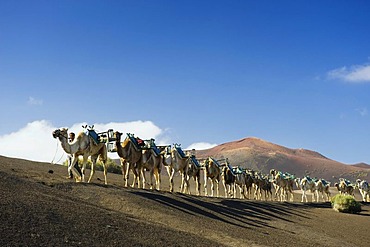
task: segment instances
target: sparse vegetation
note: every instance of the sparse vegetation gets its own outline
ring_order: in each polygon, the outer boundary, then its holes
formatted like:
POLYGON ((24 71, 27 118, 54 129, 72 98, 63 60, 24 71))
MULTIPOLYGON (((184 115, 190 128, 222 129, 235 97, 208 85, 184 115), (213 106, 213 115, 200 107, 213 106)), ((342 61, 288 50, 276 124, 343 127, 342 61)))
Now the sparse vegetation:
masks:
MULTIPOLYGON (((113 173, 120 174, 122 173, 121 168, 119 165, 117 165, 115 161, 109 158, 108 159, 106 164, 107 166, 107 172, 113 173)), ((99 159, 96 164, 95 170, 102 171, 104 170, 102 162, 99 159)), ((87 169, 91 169, 91 165, 92 163, 90 159, 89 159, 86 166, 87 169)), ((82 167, 82 160, 80 157, 78 162, 80 167, 82 167)), ((64 166, 68 166, 68 162, 67 160, 63 162, 63 164, 64 166)))
POLYGON ((339 212, 348 213, 357 213, 361 212, 361 205, 360 203, 356 201, 354 197, 349 195, 345 195, 337 194, 331 200, 332 208, 337 211, 339 212))

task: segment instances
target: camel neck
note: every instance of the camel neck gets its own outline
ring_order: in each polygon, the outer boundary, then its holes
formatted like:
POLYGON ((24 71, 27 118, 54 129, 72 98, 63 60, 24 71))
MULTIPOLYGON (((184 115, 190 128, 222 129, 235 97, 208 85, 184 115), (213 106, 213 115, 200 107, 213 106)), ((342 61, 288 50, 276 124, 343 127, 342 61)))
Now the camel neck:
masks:
POLYGON ((67 153, 71 154, 71 146, 68 142, 67 138, 63 136, 59 136, 59 139, 61 143, 63 150, 67 153))
POLYGON ((121 145, 123 144, 119 141, 116 142, 117 149, 117 153, 120 157, 125 158, 127 158, 129 155, 129 151, 128 153, 130 142, 129 142, 124 146, 121 145))

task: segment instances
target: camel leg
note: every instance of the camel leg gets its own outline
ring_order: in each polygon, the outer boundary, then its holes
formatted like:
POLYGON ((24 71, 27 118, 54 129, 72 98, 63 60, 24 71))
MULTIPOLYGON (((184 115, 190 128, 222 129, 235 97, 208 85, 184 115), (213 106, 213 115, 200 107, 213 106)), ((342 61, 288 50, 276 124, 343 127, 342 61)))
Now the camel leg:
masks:
POLYGON ((180 192, 183 193, 184 193, 184 189, 185 185, 184 182, 185 184, 185 173, 183 172, 181 172, 181 181, 180 192))
POLYGON ((149 173, 150 177, 150 189, 153 190, 153 182, 154 172, 154 168, 152 168, 149 173))
POLYGON ((306 194, 306 190, 303 190, 302 193, 302 202, 308 202, 307 195, 306 194))
POLYGON ((92 162, 90 175, 88 181, 89 184, 95 172, 95 167, 97 159, 97 156, 92 156, 91 159, 92 162))
POLYGON ((315 191, 311 191, 312 195, 312 202, 316 202, 315 195, 315 191))
POLYGON ((75 167, 74 164, 76 164, 77 161, 78 163, 78 156, 74 155, 73 160, 74 161, 70 162, 68 169, 69 170, 71 171, 76 179, 76 182, 81 182, 82 178, 82 173, 81 171, 81 175, 75 167))
POLYGON ((200 178, 201 177, 197 176, 195 177, 196 191, 197 196, 200 196, 200 178))
POLYGON ((186 186, 187 194, 191 195, 189 194, 191 194, 190 187, 190 179, 188 176, 186 182, 186 186))
POLYGON ((318 203, 319 201, 319 192, 320 191, 316 190, 316 197, 318 203))
POLYGON ((242 186, 238 185, 239 189, 240 199, 245 199, 245 187, 243 184, 242 186))
POLYGON ((216 192, 218 198, 219 196, 219 180, 217 180, 216 183, 216 192))
POLYGON ((121 165, 121 169, 124 183, 124 186, 127 187, 126 172, 126 166, 127 164, 121 157, 120 161, 121 165))
MULTIPOLYGON (((140 188, 145 189, 147 181, 146 178, 145 168, 143 167, 140 169, 140 173, 141 183, 140 182, 138 183, 142 185, 142 187, 140 188)), ((151 174, 150 175, 150 180, 151 178, 151 174)), ((151 189, 151 184, 150 187, 151 189)), ((151 171, 149 172, 151 173, 151 171)))
POLYGON ((134 178, 132 186, 134 189, 136 183, 138 189, 139 187, 140 189, 140 170, 138 167, 137 169, 135 168, 136 164, 132 164, 131 167, 131 169, 134 175, 134 178))
POLYGON ((107 185, 107 173, 106 160, 104 160, 103 162, 102 160, 104 170, 103 173, 104 173, 105 185, 107 185))
POLYGON ((208 196, 207 184, 208 180, 206 171, 204 171, 204 190, 205 196, 208 196))
POLYGON ((158 169, 156 168, 154 169, 154 173, 156 184, 156 190, 158 190, 159 192, 160 188, 160 181, 161 183, 160 179, 161 181, 160 177, 160 173, 158 169))
POLYGON ((225 198, 228 198, 228 193, 227 186, 224 180, 223 181, 222 183, 224 188, 225 194, 224 193, 225 198))
POLYGON ((130 169, 133 173, 133 181, 131 187, 134 188, 135 186, 135 184, 137 181, 138 174, 134 166, 136 165, 129 163, 127 167, 127 171, 126 173, 127 179, 126 183, 128 181, 129 173, 130 169))
POLYGON ((186 173, 184 176, 184 193, 188 194, 192 194, 190 192, 190 179, 188 175, 186 173))
POLYGON ((157 181, 156 178, 155 172, 155 168, 152 168, 151 172, 150 176, 151 174, 151 183, 150 181, 151 185, 151 189, 156 189, 157 182, 154 186, 154 180, 155 182, 157 181))
POLYGON ((173 168, 174 167, 168 167, 169 171, 168 169, 169 174, 170 188, 170 192, 174 192, 174 183, 173 179, 175 171, 173 168))
POLYGON ((85 156, 84 154, 83 159, 83 166, 81 171, 82 173, 82 180, 81 178, 82 182, 85 182, 85 173, 86 167, 88 156, 85 156))
POLYGON ((214 195, 214 181, 215 180, 211 179, 211 197, 215 196, 214 195))

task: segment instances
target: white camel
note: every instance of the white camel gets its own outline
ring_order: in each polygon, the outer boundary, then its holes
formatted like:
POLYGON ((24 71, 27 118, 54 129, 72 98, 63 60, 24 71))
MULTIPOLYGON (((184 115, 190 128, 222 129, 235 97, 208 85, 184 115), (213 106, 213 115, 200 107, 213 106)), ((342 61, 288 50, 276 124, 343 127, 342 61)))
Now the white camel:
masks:
POLYGON ((84 132, 80 132, 75 140, 71 143, 68 142, 68 128, 60 128, 53 131, 52 135, 54 138, 58 138, 61 143, 62 147, 66 153, 73 155, 73 160, 70 164, 75 164, 78 160, 78 156, 81 155, 83 156, 83 166, 81 172, 82 172, 81 176, 72 165, 71 169, 75 176, 77 181, 85 182, 85 171, 88 158, 89 156, 92 162, 90 176, 88 180, 88 184, 90 182, 95 172, 95 165, 98 157, 103 162, 104 172, 105 184, 107 184, 107 170, 106 166, 107 156, 107 149, 105 143, 96 143, 93 139, 89 134, 84 132))
POLYGON ((277 170, 271 168, 270 173, 273 177, 273 182, 275 189, 275 198, 281 199, 279 200, 281 201, 287 201, 290 194, 290 201, 293 201, 294 197, 293 190, 294 179, 296 179, 291 174, 283 173, 280 171, 275 171, 277 170))
POLYGON ((367 181, 365 180, 357 179, 356 182, 356 186, 359 190, 360 193, 362 197, 362 201, 366 203, 369 198, 370 191, 370 187, 367 181))
POLYGON ((326 196, 327 201, 330 201, 331 196, 330 189, 330 183, 332 182, 329 182, 323 179, 318 179, 315 183, 316 194, 317 202, 319 202, 319 193, 321 193, 321 197, 323 201, 325 201, 324 197, 324 193, 326 196))
MULTIPOLYGON (((302 193, 302 197, 301 202, 308 202, 307 195, 307 191, 310 191, 312 194, 312 202, 315 202, 315 197, 316 185, 314 180, 308 176, 306 176, 300 180, 300 186, 302 193)), ((317 199, 318 202, 318 197, 317 199)), ((318 192, 317 195, 318 196, 318 192)))
POLYGON ((181 174, 181 179, 180 192, 183 193, 190 193, 188 177, 188 169, 189 157, 184 154, 182 150, 179 146, 178 144, 174 144, 174 145, 170 150, 170 151, 166 149, 166 150, 162 152, 163 158, 163 163, 165 166, 167 170, 168 176, 169 174, 170 188, 170 192, 174 192, 174 176, 177 171, 181 174))
POLYGON ((146 178, 145 175, 145 170, 149 171, 150 175, 150 189, 153 189, 153 177, 155 177, 156 185, 156 189, 160 191, 160 185, 161 179, 160 175, 161 171, 163 158, 161 154, 160 155, 160 150, 155 146, 153 138, 152 140, 151 147, 146 149, 142 151, 142 165, 139 167, 139 171, 141 175, 142 179, 142 188, 145 189, 146 178))

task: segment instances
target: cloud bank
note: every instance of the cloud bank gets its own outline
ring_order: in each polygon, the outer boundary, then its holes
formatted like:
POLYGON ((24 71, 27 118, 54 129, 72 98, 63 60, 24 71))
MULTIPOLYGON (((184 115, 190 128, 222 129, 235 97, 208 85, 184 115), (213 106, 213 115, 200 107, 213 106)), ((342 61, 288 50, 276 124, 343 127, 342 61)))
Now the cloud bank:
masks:
MULTIPOLYGON (((67 126, 54 126, 51 122, 44 120, 40 120, 29 123, 24 127, 17 131, 6 135, 0 136, 0 155, 11 157, 44 162, 62 163, 67 159, 67 155, 61 147, 59 140, 52 138, 52 132, 59 127, 69 127, 67 126)), ((131 122, 122 122, 98 123, 94 124, 94 129, 98 132, 103 132, 109 129, 117 130, 123 133, 133 133, 137 136, 143 139, 155 138, 157 145, 165 145, 172 144, 171 138, 167 135, 166 131, 163 130, 150 121, 133 121, 131 122)), ((203 142, 191 144, 188 149, 205 149, 216 145, 203 142)), ((76 123, 71 126, 68 129, 73 132, 78 133, 83 130, 81 126, 87 123, 76 123)), ((108 153, 109 158, 118 158, 117 153, 108 153)))
POLYGON ((200 150, 209 149, 214 147, 218 145, 217 144, 213 144, 204 142, 197 142, 199 143, 194 143, 187 147, 186 150, 192 150, 190 149, 200 150))
POLYGON ((351 68, 344 67, 335 69, 328 72, 328 78, 331 79, 339 79, 344 81, 353 83, 370 82, 370 64, 365 64, 367 65, 356 65, 349 67, 351 68))

